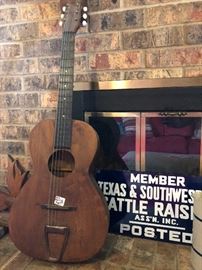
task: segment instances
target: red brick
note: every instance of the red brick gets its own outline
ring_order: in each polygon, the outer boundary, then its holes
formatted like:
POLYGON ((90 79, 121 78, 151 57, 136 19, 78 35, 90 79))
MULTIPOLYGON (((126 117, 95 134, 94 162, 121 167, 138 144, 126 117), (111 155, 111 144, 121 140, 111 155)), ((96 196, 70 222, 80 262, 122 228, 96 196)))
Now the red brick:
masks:
POLYGON ((28 139, 29 134, 31 130, 30 131, 30 127, 20 126, 2 126, 2 128, 0 130, 0 139, 9 140, 21 140, 28 139))
POLYGON ((104 71, 103 72, 89 73, 81 73, 83 74, 77 73, 75 76, 75 81, 80 82, 86 82, 93 81, 91 82, 104 81, 108 81, 121 80, 121 72, 115 71, 116 72, 104 71))
POLYGON ((24 24, 20 24, 5 26, 0 27, 0 40, 9 42, 12 41, 21 41, 33 39, 38 38, 39 34, 38 23, 28 23, 24 24))
POLYGON ((74 71, 76 72, 80 72, 85 71, 89 68, 88 67, 87 57, 83 55, 79 56, 76 56, 74 60, 74 71))
POLYGON ((57 105, 58 93, 57 91, 53 92, 53 91, 51 92, 47 92, 42 94, 41 97, 41 107, 44 108, 55 108, 57 105))
POLYGON ((44 109, 41 111, 42 119, 55 119, 56 114, 56 110, 53 108, 54 109, 50 108, 51 109, 48 108, 46 109, 44 109))
POLYGON ((97 54, 93 56, 90 56, 89 60, 90 62, 90 68, 93 69, 109 69, 113 67, 110 65, 109 54, 105 54, 107 53, 103 54, 97 54))
POLYGON ((41 54, 44 56, 61 55, 61 39, 52 39, 48 40, 41 40, 41 54))
POLYGON ((0 5, 14 5, 15 4, 27 2, 27 0, 0 0, 0 5))
POLYGON ((39 91, 43 89, 45 89, 45 77, 40 75, 35 75, 31 76, 28 76, 24 77, 24 90, 27 91, 39 91))
POLYGON ((8 122, 11 124, 20 124, 24 123, 24 111, 20 109, 16 109, 12 108, 13 109, 10 109, 6 112, 8 112, 8 118, 9 118, 8 122))
POLYGON ((187 21, 190 22, 190 21, 195 22, 199 21, 200 23, 202 20, 202 2, 196 2, 192 4, 191 4, 186 7, 185 6, 185 11, 187 15, 187 21))
POLYGON ((25 119, 25 123, 28 124, 34 124, 38 123, 41 119, 41 112, 38 110, 33 109, 31 110, 25 110, 24 115, 25 119))
POLYGON ((181 66, 198 65, 202 65, 202 48, 198 47, 200 48, 184 48, 174 49, 166 50, 168 49, 160 50, 151 50, 147 52, 147 56, 146 58, 148 67, 174 67, 181 66))
POLYGON ((39 3, 26 5, 21 7, 20 10, 21 8, 22 19, 30 21, 32 20, 36 20, 51 19, 58 18, 60 13, 59 2, 57 1, 58 2, 39 3))
POLYGON ((185 68, 185 69, 184 73, 185 77, 202 77, 202 66, 194 68, 185 68))
POLYGON ((124 80, 138 80, 145 79, 170 78, 182 78, 183 76, 183 69, 181 68, 162 68, 158 69, 146 69, 127 71, 124 74, 124 80))
POLYGON ((37 73, 38 71, 38 67, 36 59, 29 59, 23 60, 19 59, 21 60, 14 60, 4 61, 0 63, 0 66, 2 75, 11 75, 15 74, 16 75, 33 73, 37 73))
POLYGON ((91 34, 87 36, 84 37, 79 35, 77 37, 76 35, 75 50, 76 53, 89 52, 101 51, 116 50, 120 49, 119 33, 117 32, 113 33, 109 33, 105 34, 106 33, 98 34, 91 34))
POLYGON ((58 89, 59 74, 53 74, 49 75, 45 75, 45 78, 44 79, 46 83, 45 88, 45 89, 52 90, 58 89))
POLYGON ((23 90, 22 89, 22 87, 21 78, 17 77, 3 77, 1 78, 0 79, 0 91, 5 91, 3 92, 10 91, 15 91, 15 92, 23 90))
POLYGON ((160 25, 177 24, 189 22, 193 22, 202 21, 202 2, 199 2, 195 3, 187 3, 164 6, 161 6, 149 8, 145 10, 145 26, 156 26, 160 25))
POLYGON ((17 8, 11 8, 7 9, 4 9, 0 10, 0 24, 4 24, 12 22, 16 22, 16 21, 20 20, 20 16, 19 12, 17 8))
POLYGON ((91 0, 89 7, 89 11, 91 12, 96 11, 113 9, 121 7, 120 6, 120 0, 111 0, 113 1, 105 0, 91 0))
POLYGON ((23 45, 23 52, 25 57, 30 57, 45 56, 60 55, 61 53, 61 39, 52 39, 50 40, 42 40, 38 41, 38 40, 24 42, 23 45))
POLYGON ((0 110, 0 124, 4 124, 9 123, 9 115, 8 110, 0 110))
POLYGON ((59 25, 59 21, 57 20, 53 20, 49 21, 41 22, 39 24, 39 36, 43 38, 48 37, 58 37, 58 36, 60 37, 62 33, 62 29, 59 25))
POLYGON ((130 10, 122 12, 118 12, 101 14, 92 15, 91 17, 90 24, 90 32, 94 32, 111 31, 118 30, 131 29, 143 27, 143 10, 139 9, 140 10, 130 10))
POLYGON ((20 44, 6 44, 1 46, 0 47, 0 58, 15 58, 21 56, 21 48, 20 44))
POLYGON ((36 39, 39 35, 38 27, 38 23, 24 23, 26 24, 21 24, 13 25, 9 26, 8 31, 7 29, 8 33, 7 35, 9 36, 8 40, 18 41, 22 41, 32 39, 36 39))
POLYGON ((198 25, 187 25, 189 26, 185 25, 184 27, 185 35, 185 42, 188 44, 201 44, 202 42, 202 24, 198 25))
POLYGON ((149 26, 167 25, 172 24, 179 23, 181 19, 181 16, 179 16, 180 13, 178 5, 172 5, 170 6, 161 6, 150 8, 145 10, 145 25, 146 27, 149 26))
POLYGON ((183 32, 181 27, 165 27, 163 28, 150 30, 125 32, 122 33, 123 47, 125 49, 135 49, 140 48, 140 49, 156 47, 166 47, 183 45, 183 32))
POLYGON ((6 153, 17 155, 23 155, 25 152, 25 148, 24 143, 19 141, 20 142, 5 141, 7 142, 1 141, 0 142, 0 153, 3 154, 8 154, 6 153))
POLYGON ((19 95, 19 105, 24 108, 35 108, 40 106, 40 98, 38 93, 27 93, 19 95))
POLYGON ((143 61, 143 56, 141 52, 139 51, 125 51, 127 52, 112 53, 106 54, 106 53, 90 55, 89 59, 90 63, 90 69, 97 69, 95 70, 104 69, 128 69, 132 68, 143 67, 144 66, 143 61))
POLYGON ((19 95, 15 93, 16 94, 12 93, 14 94, 5 94, 0 96, 0 108, 9 108, 13 107, 14 108, 19 107, 19 95))
POLYGON ((125 8, 129 7, 129 8, 133 6, 138 6, 136 5, 141 6, 147 5, 160 4, 165 3, 176 2, 176 0, 123 0, 123 7, 127 7, 125 8))
POLYGON ((77 36, 75 40, 75 52, 77 53, 86 52, 88 48, 88 38, 86 37, 77 36))
POLYGON ((49 58, 39 58, 39 69, 40 73, 58 73, 60 70, 60 58, 58 57, 53 57, 49 58))

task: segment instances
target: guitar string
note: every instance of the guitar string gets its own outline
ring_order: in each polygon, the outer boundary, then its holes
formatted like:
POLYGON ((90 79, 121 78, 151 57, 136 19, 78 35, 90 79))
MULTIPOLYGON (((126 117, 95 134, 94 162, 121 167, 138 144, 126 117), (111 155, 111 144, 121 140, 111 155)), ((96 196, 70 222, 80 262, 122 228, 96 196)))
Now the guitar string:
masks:
MULTIPOLYGON (((61 70, 59 78, 59 87, 60 89, 62 85, 62 88, 60 92, 59 90, 58 104, 58 108, 56 116, 56 121, 58 121, 54 124, 57 125, 55 129, 55 141, 57 144, 59 140, 60 142, 60 136, 57 136, 56 131, 57 128, 62 126, 62 133, 59 133, 63 135, 62 141, 62 145, 64 144, 66 137, 65 139, 65 134, 64 129, 66 125, 66 121, 60 117, 64 115, 61 112, 63 113, 63 109, 60 103, 62 103, 63 105, 62 99, 65 95, 64 96, 65 91, 63 88, 65 80, 68 77, 67 83, 69 84, 70 73, 72 77, 73 75, 73 59, 69 59, 69 62, 66 68, 64 61, 66 57, 65 53, 65 49, 64 49, 66 44, 69 44, 70 46, 67 51, 70 51, 74 49, 74 36, 69 35, 65 33, 62 39, 62 55, 60 63, 60 70, 61 70), (71 72, 69 72, 68 74, 64 73, 64 67, 66 71, 67 67, 71 72), (61 118, 63 122, 61 126, 61 118), (70 38, 70 42, 66 42, 69 40, 70 38), (70 47, 73 46, 73 48, 70 47), (62 77, 61 75, 62 72, 62 77)), ((60 179, 56 179, 58 178, 52 173, 49 195, 50 200, 49 201, 49 205, 50 205, 52 201, 54 204, 55 196, 57 195, 61 195, 61 190, 60 179), (59 180, 59 185, 58 183, 59 180)), ((57 211, 51 210, 53 211, 48 211, 48 224, 50 224, 54 225, 54 219, 56 223, 57 217, 57 211)), ((56 150, 56 154, 51 165, 51 172, 53 172, 54 168, 57 168, 57 161, 60 157, 59 154, 63 152, 56 150)), ((69 134, 71 131, 71 124, 67 127, 70 128, 69 134)), ((71 87, 73 87, 73 85, 71 80, 71 87)), ((71 98, 69 94, 67 98, 71 98)))
MULTIPOLYGON (((60 122, 61 108, 59 101, 60 96, 58 95, 58 104, 56 112, 55 123, 55 128, 53 146, 53 152, 51 152, 55 155, 51 158, 53 158, 51 165, 51 176, 49 192, 49 200, 48 205, 54 205, 55 193, 54 195, 55 186, 55 182, 57 181, 54 170, 56 168, 58 155, 57 152, 58 151, 57 146, 58 136, 56 132, 58 128, 60 122)), ((54 214, 55 210, 48 209, 48 224, 50 225, 54 225, 54 214)), ((63 51, 62 51, 60 63, 59 85, 59 93, 60 95, 60 81, 62 76, 61 75, 63 69, 62 66, 62 57, 63 51)), ((64 46, 64 35, 62 38, 62 50, 64 46)))
MULTIPOLYGON (((59 85, 58 106, 60 110, 59 114, 59 118, 57 121, 57 132, 58 130, 57 137, 57 145, 58 149, 56 157, 56 161, 59 160, 60 160, 60 156, 62 152, 60 141, 60 138, 61 134, 63 131, 61 127, 63 112, 62 104, 63 88, 63 82, 64 64, 63 60, 64 58, 64 50, 66 42, 65 40, 66 36, 64 31, 63 35, 62 50, 62 51, 60 63, 60 67, 61 71, 60 70, 59 85)), ((58 181, 60 181, 60 175, 57 180, 56 178, 56 181, 54 189, 54 197, 61 195, 61 194, 58 193, 58 181)), ((57 215, 57 210, 54 210, 53 213, 53 220, 55 220, 54 225, 56 225, 57 215)), ((58 161, 57 167, 60 172, 60 162, 62 161, 58 161)), ((59 171, 58 173, 60 173, 59 171)), ((54 198, 53 199, 54 201, 54 198)))
MULTIPOLYGON (((64 110, 65 106, 63 107, 64 102, 63 97, 64 99, 64 85, 65 77, 64 75, 66 70, 65 63, 64 59, 66 58, 65 49, 67 42, 67 38, 68 36, 66 32, 64 32, 64 36, 62 45, 62 49, 61 68, 61 74, 62 78, 60 78, 60 84, 59 101, 61 110, 60 113, 59 123, 58 127, 60 128, 58 140, 59 149, 57 158, 62 160, 62 153, 63 149, 60 148, 64 147, 64 144, 63 139, 62 137, 61 139, 61 134, 63 138, 64 131, 65 114, 64 110)), ((55 195, 60 196, 62 195, 59 187, 61 186, 62 177, 58 177, 55 187, 55 195)), ((55 225, 57 220, 57 209, 54 213, 55 225)), ((60 165, 62 165, 63 164, 59 164, 58 168, 60 171, 60 165)))
MULTIPOLYGON (((63 66, 65 67, 65 76, 63 76, 63 83, 64 87, 66 84, 66 87, 62 88, 62 97, 65 97, 66 105, 64 102, 61 104, 65 104, 65 111, 64 115, 66 116, 64 120, 63 118, 63 123, 62 130, 63 128, 62 137, 62 145, 67 146, 71 151, 71 146, 72 126, 72 112, 71 108, 72 104, 73 78, 72 79, 73 73, 73 64, 74 48, 74 41, 75 33, 72 33, 68 32, 65 39, 65 46, 66 50, 64 50, 64 55, 66 56, 62 59, 64 60, 63 66), (67 135, 65 132, 67 129, 67 135), (71 77, 71 82, 70 80, 71 77), (69 105, 68 107, 66 106, 69 105)), ((62 194, 62 186, 60 181, 59 186, 59 194, 62 194)), ((71 163, 70 165, 70 170, 71 168, 71 163)), ((69 183, 64 183, 65 185, 69 183)), ((69 198, 65 198, 66 200, 69 198)), ((68 163, 67 166, 69 165, 68 163)))
MULTIPOLYGON (((66 109, 67 104, 64 104, 67 102, 66 98, 68 94, 65 90, 66 80, 66 72, 67 68, 66 64, 66 60, 68 49, 68 43, 69 45, 68 38, 68 32, 65 32, 65 43, 63 49, 63 59, 62 66, 63 64, 62 82, 62 89, 61 93, 62 105, 64 105, 64 108, 62 108, 63 113, 62 118, 64 114, 64 118, 61 119, 63 120, 61 130, 62 128, 61 136, 62 134, 61 140, 63 148, 66 144, 65 143, 65 138, 63 137, 67 137, 65 135, 66 115, 67 117, 67 107, 66 109)), ((59 193, 61 197, 65 197, 64 196, 62 193, 61 186, 61 181, 65 180, 62 178, 59 184, 58 191, 58 195, 59 193)), ((65 158, 64 155, 63 158, 65 158)), ((63 163, 62 166, 64 166, 63 163)), ((67 183, 62 183, 65 184, 67 183)))
MULTIPOLYGON (((62 66, 62 79, 59 81, 61 82, 60 85, 61 89, 60 94, 60 105, 62 113, 60 116, 60 121, 61 119, 62 124, 60 123, 59 127, 61 128, 60 133, 61 136, 59 136, 59 144, 63 147, 65 147, 66 144, 65 143, 66 136, 65 135, 66 119, 67 111, 67 104, 65 104, 67 95, 67 93, 64 88, 64 87, 66 83, 66 72, 68 64, 66 67, 66 52, 68 52, 68 50, 66 50, 66 46, 68 47, 69 42, 67 42, 68 40, 68 32, 65 32, 64 35, 64 41, 62 51, 61 68, 62 66)), ((61 182, 64 178, 62 176, 60 179, 59 177, 56 187, 56 193, 57 195, 62 197, 61 182)), ((63 149, 61 149, 61 152, 59 152, 61 155, 61 161, 64 157, 62 153, 63 149)), ((58 214, 56 210, 55 212, 55 220, 58 220, 57 215, 58 214)), ((62 161, 61 164, 63 167, 62 161)))
MULTIPOLYGON (((70 140, 70 136, 66 137, 66 133, 65 132, 66 128, 66 124, 70 130, 68 131, 68 135, 70 135, 71 129, 71 124, 67 125, 67 120, 71 121, 69 116, 69 120, 65 118, 69 115, 69 109, 71 108, 67 108, 67 104, 70 103, 69 96, 70 90, 69 92, 68 87, 64 87, 68 82, 67 78, 71 77, 70 76, 71 71, 72 67, 71 59, 68 58, 68 53, 72 52, 71 51, 71 46, 72 38, 71 34, 67 32, 68 33, 65 32, 64 36, 64 40, 62 50, 61 68, 62 72, 62 76, 60 86, 61 89, 59 98, 60 106, 61 110, 59 116, 60 116, 59 120, 58 125, 61 129, 59 133, 58 141, 59 145, 63 146, 63 147, 67 145, 64 140, 70 140), (64 103, 65 100, 69 102, 66 104, 64 103), (70 61, 65 61, 68 60, 70 61)), ((61 196, 62 198, 61 181, 64 179, 61 178, 57 179, 56 178, 54 191, 55 195, 61 196)), ((54 211, 54 215, 53 219, 55 220, 55 224, 58 219, 57 216, 59 215, 58 211, 54 211)), ((56 160, 58 158, 62 160, 62 151, 59 151, 56 160)), ((70 141, 67 142, 70 144, 70 141)))

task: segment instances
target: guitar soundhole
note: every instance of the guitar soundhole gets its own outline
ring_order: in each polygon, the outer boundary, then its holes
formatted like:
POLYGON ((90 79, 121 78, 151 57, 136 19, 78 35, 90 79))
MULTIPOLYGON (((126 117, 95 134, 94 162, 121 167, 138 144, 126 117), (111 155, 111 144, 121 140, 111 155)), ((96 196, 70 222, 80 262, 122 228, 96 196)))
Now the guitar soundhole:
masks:
POLYGON ((68 151, 66 150, 56 150, 50 157, 48 163, 49 170, 52 174, 61 177, 63 177, 66 176, 64 175, 72 172, 74 168, 74 164, 75 164, 73 155, 68 151))

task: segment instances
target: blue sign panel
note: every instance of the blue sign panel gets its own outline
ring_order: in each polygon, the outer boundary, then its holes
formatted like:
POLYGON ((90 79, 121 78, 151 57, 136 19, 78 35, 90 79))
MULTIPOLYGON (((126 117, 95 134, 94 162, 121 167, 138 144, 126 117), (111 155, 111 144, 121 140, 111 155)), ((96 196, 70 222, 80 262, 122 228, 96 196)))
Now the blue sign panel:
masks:
POLYGON ((186 177, 182 176, 158 174, 132 171, 115 171, 101 170, 96 173, 96 180, 107 201, 110 212, 110 232, 126 235, 177 243, 188 244, 192 244, 192 231, 193 209, 193 193, 197 190, 202 190, 202 177, 186 177))

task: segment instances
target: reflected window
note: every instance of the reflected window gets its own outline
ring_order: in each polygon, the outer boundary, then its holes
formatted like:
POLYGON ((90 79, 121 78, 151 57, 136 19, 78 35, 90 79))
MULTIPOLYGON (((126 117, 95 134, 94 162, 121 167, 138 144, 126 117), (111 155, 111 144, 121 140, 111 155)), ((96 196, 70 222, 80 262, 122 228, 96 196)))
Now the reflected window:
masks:
POLYGON ((145 148, 145 169, 148 171, 162 173, 169 173, 188 175, 200 175, 200 159, 201 137, 201 117, 146 117, 146 126, 150 126, 150 130, 146 129, 145 148))
POLYGON ((136 117, 121 117, 120 113, 117 114, 113 113, 113 116, 107 115, 109 116, 97 116, 97 114, 89 115, 87 120, 92 127, 97 131, 100 141, 99 159, 98 157, 96 164, 96 168, 100 169, 123 170, 135 170, 137 162, 136 157, 136 150, 137 132, 136 117))

